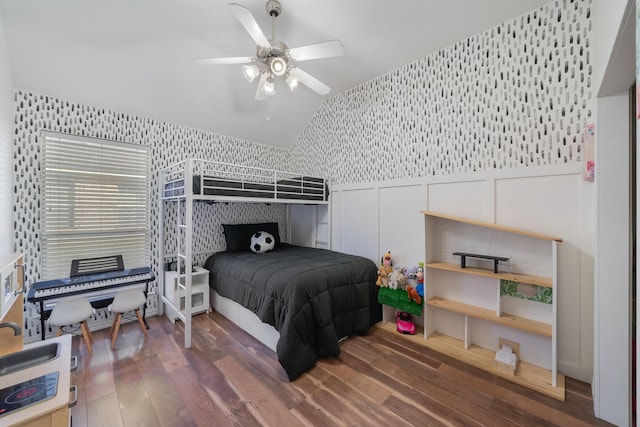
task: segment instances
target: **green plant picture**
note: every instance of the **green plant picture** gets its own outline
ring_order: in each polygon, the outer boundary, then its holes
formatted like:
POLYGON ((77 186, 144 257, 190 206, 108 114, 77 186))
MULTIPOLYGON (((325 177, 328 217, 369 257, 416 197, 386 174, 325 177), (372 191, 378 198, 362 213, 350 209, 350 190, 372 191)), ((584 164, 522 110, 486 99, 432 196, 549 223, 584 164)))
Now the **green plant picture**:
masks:
POLYGON ((500 296, 507 296, 539 302, 547 304, 551 304, 553 301, 552 289, 547 287, 539 286, 511 281, 502 279, 500 286, 500 296))

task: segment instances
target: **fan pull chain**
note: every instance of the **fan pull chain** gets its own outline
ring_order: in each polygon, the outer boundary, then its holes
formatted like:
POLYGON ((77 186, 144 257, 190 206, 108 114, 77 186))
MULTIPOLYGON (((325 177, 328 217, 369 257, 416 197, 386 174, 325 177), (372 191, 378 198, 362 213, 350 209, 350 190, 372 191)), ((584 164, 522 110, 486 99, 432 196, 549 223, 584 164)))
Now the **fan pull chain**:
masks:
POLYGON ((272 15, 272 40, 276 40, 275 35, 275 19, 277 15, 273 14, 272 15))

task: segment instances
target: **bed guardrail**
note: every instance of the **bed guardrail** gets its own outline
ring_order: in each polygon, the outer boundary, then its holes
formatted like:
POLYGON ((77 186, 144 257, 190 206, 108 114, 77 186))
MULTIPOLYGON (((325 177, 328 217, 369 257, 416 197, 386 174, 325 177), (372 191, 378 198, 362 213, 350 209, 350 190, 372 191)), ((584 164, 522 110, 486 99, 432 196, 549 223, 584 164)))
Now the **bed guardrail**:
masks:
MULTIPOLYGON (((194 160, 192 181, 193 185, 192 192, 197 199, 223 199, 232 198, 263 199, 290 203, 296 201, 302 201, 308 203, 326 203, 328 199, 328 183, 326 179, 288 172, 255 167, 203 160, 194 160)), ((163 199, 168 199, 185 197, 185 187, 186 161, 169 166, 161 171, 164 175, 163 199)))

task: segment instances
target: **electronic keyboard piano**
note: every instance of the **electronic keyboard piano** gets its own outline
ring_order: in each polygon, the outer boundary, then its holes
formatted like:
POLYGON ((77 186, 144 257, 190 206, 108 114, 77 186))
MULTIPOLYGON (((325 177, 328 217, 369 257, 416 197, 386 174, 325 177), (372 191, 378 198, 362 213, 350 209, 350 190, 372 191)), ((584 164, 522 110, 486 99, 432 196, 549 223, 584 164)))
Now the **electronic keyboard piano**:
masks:
MULTIPOLYGON (((119 290, 137 288, 143 288, 146 296, 148 289, 148 283, 155 280, 155 275, 149 267, 145 267, 129 269, 118 269, 122 264, 121 257, 120 262, 115 265, 113 270, 90 273, 86 270, 80 269, 80 274, 73 274, 68 278, 43 281, 32 284, 27 297, 27 301, 40 304, 41 340, 45 339, 44 329, 46 319, 57 302, 77 298, 81 296, 87 298, 94 308, 102 308, 108 305, 119 290)), ((143 318, 146 324, 145 314, 146 304, 143 310, 143 318)), ((79 269, 74 270, 72 267, 72 274, 79 269)))

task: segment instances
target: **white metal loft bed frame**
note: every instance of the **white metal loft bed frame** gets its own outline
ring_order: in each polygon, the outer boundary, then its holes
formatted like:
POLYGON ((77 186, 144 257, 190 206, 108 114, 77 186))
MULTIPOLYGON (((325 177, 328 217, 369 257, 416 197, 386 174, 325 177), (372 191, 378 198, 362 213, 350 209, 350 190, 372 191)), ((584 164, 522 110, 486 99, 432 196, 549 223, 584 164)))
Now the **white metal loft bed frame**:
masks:
MULTIPOLYGON (((178 276, 184 279, 184 285, 180 279, 176 283, 185 293, 184 312, 171 301, 164 296, 164 271, 159 275, 158 282, 161 301, 170 306, 185 324, 185 348, 191 348, 192 294, 193 250, 193 202, 200 201, 259 203, 305 204, 329 205, 327 180, 323 178, 313 178, 294 173, 206 160, 189 158, 159 170, 159 259, 163 269, 166 257, 164 249, 164 217, 165 203, 176 203, 178 211, 176 216, 177 272, 185 271, 178 276)), ((159 314, 163 314, 163 304, 159 304, 159 314)))

